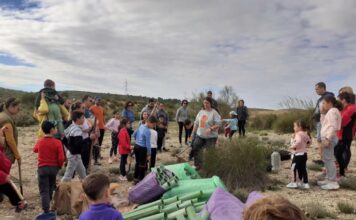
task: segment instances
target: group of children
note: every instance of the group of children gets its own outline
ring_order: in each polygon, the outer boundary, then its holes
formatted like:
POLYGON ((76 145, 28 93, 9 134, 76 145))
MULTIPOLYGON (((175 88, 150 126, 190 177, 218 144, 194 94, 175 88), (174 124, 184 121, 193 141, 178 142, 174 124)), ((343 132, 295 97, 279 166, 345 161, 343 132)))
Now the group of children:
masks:
MULTIPOLYGON (((335 160, 335 146, 343 140, 338 138, 338 134, 346 128, 341 126, 343 118, 341 116, 338 102, 334 96, 328 95, 322 99, 321 106, 322 106, 321 123, 321 128, 320 133, 321 137, 322 155, 323 163, 325 168, 325 172, 317 183, 323 190, 339 190, 338 177, 335 160)), ((308 128, 305 123, 297 120, 294 124, 294 136, 292 139, 290 149, 292 153, 292 181, 286 186, 289 188, 294 188, 309 189, 307 167, 306 168, 307 158, 307 151, 311 143, 311 139, 308 128)), ((355 124, 351 124, 351 133, 352 131, 352 127, 355 124)))

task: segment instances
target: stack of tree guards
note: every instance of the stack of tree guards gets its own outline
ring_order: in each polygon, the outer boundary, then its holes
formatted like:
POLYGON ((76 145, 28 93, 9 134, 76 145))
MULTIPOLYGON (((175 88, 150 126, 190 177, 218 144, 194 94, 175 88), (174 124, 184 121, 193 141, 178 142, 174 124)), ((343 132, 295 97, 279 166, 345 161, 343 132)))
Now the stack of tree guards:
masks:
POLYGON ((124 214, 124 219, 127 220, 166 220, 175 219, 179 220, 183 219, 196 220, 204 220, 208 219, 209 215, 207 214, 201 217, 197 215, 204 207, 207 201, 201 201, 204 195, 202 191, 198 191, 192 193, 186 194, 182 196, 176 196, 166 199, 162 199, 143 205, 139 206, 134 210, 128 213, 124 214))

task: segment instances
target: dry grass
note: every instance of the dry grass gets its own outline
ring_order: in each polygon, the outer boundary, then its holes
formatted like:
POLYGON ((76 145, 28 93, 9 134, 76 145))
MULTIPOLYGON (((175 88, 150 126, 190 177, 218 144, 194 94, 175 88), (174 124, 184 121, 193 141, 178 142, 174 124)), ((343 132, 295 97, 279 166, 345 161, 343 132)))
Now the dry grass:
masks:
POLYGON ((338 202, 337 206, 341 213, 348 214, 354 214, 356 211, 356 209, 354 205, 350 203, 346 202, 338 202))
POLYGON ((312 202, 314 203, 309 203, 304 206, 305 213, 307 217, 313 220, 315 219, 326 218, 336 218, 335 214, 334 214, 330 212, 321 204, 317 202, 312 202))

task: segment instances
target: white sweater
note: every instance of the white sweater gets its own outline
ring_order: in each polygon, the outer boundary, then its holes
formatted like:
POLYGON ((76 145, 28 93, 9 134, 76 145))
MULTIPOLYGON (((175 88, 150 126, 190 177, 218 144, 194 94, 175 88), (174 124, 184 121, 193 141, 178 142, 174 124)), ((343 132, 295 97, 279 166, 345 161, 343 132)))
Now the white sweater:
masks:
POLYGON ((337 131, 340 130, 341 126, 341 115, 338 109, 334 108, 331 108, 327 113, 326 115, 322 115, 321 118, 321 136, 322 140, 329 139, 327 140, 331 140, 337 138, 337 131))

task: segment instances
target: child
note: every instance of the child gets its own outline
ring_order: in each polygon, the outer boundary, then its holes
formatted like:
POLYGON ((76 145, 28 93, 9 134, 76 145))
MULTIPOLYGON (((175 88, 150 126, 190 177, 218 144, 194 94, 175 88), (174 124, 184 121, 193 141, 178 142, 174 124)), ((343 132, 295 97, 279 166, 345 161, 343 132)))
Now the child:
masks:
POLYGON ((155 167, 157 151, 158 136, 158 132, 152 128, 150 128, 151 137, 150 140, 151 144, 151 148, 150 165, 150 169, 154 168, 155 167))
POLYGON ((323 113, 321 116, 321 137, 322 143, 321 143, 323 151, 323 161, 326 169, 327 177, 324 181, 318 181, 318 185, 321 186, 321 189, 328 190, 335 190, 339 189, 339 185, 337 181, 335 160, 334 155, 334 149, 337 144, 338 140, 337 136, 337 132, 341 127, 341 115, 339 111, 336 107, 337 103, 336 98, 332 96, 325 96, 323 99, 322 104, 325 115, 323 113))
POLYGON ((48 213, 50 210, 50 202, 52 198, 53 193, 56 188, 56 176, 59 170, 63 165, 65 159, 62 144, 58 139, 54 138, 54 135, 58 132, 54 124, 48 121, 44 121, 41 126, 45 136, 39 139, 33 149, 34 153, 38 153, 38 183, 41 199, 42 209, 44 213, 48 213))
POLYGON ((110 182, 109 177, 104 174, 100 173, 95 173, 86 177, 83 182, 82 186, 85 193, 91 204, 88 210, 84 212, 80 215, 79 220, 100 220, 104 219, 117 220, 123 220, 122 214, 115 209, 110 204, 109 190, 110 182))
POLYGON ((19 194, 17 189, 15 187, 11 182, 10 177, 10 172, 12 163, 11 162, 6 156, 4 152, 5 139, 4 135, 5 127, 1 128, 0 129, 0 193, 7 196, 9 199, 11 204, 16 207, 16 212, 20 212, 23 210, 27 208, 27 202, 23 199, 22 195, 19 194))
MULTIPOLYGON (((73 111, 72 114, 72 123, 65 131, 65 136, 68 141, 67 148, 68 149, 67 154, 67 160, 68 162, 65 173, 62 179, 63 182, 71 181, 75 170, 80 179, 84 179, 86 175, 86 171, 82 161, 81 154, 84 145, 85 148, 86 144, 83 138, 83 132, 80 126, 84 124, 84 113, 79 111, 73 111)), ((91 133, 90 138, 92 140, 96 140, 96 135, 91 133)))
POLYGON ((113 161, 117 161, 117 155, 118 137, 118 129, 120 125, 120 114, 119 112, 115 110, 113 113, 113 118, 109 120, 110 121, 106 124, 105 128, 111 131, 111 132, 112 148, 111 146, 109 161, 107 162, 111 165, 113 161))
MULTIPOLYGON (((193 123, 188 119, 187 118, 184 122, 185 129, 187 138, 185 139, 187 140, 191 140, 192 130, 193 132, 193 123)), ((185 144, 188 145, 188 143, 185 144)))
POLYGON ((300 180, 302 180, 304 184, 300 184, 300 188, 305 189, 310 189, 308 182, 308 176, 306 167, 307 159, 307 148, 311 144, 311 140, 310 135, 307 131, 308 129, 304 122, 298 120, 294 122, 294 126, 293 128, 295 133, 291 143, 291 147, 289 149, 293 152, 293 156, 291 168, 293 172, 293 181, 287 185, 287 188, 298 188, 299 184, 297 184, 297 173, 300 180))
POLYGON ((145 124, 147 119, 148 119, 149 116, 148 113, 149 112, 143 111, 141 117, 141 121, 139 122, 139 126, 145 124))
POLYGON ((231 140, 233 135, 237 130, 237 122, 238 124, 237 113, 234 111, 232 111, 228 114, 230 114, 230 119, 223 119, 223 121, 227 122, 227 124, 224 129, 225 131, 225 137, 229 136, 230 141, 231 140))
POLYGON ((136 183, 144 178, 147 167, 147 160, 151 159, 149 158, 151 154, 151 134, 150 129, 154 128, 157 122, 157 120, 154 116, 150 116, 147 120, 145 124, 141 125, 140 126, 135 132, 133 135, 136 141, 136 143, 134 149, 135 158, 136 160, 134 176, 135 180, 136 183))
MULTIPOLYGON (((162 152, 162 149, 164 139, 167 132, 167 125, 163 116, 160 116, 159 119, 159 121, 156 128, 157 134, 157 141, 156 146, 157 144, 157 150, 160 152, 162 152)), ((163 150, 167 151, 166 150, 164 147, 163 150)))
POLYGON ((120 173, 119 180, 126 181, 127 181, 126 174, 126 170, 125 168, 127 161, 128 156, 131 152, 131 143, 129 133, 129 129, 131 129, 131 124, 129 120, 125 118, 121 121, 118 131, 119 130, 118 138, 119 148, 119 154, 121 155, 120 164, 120 173))

